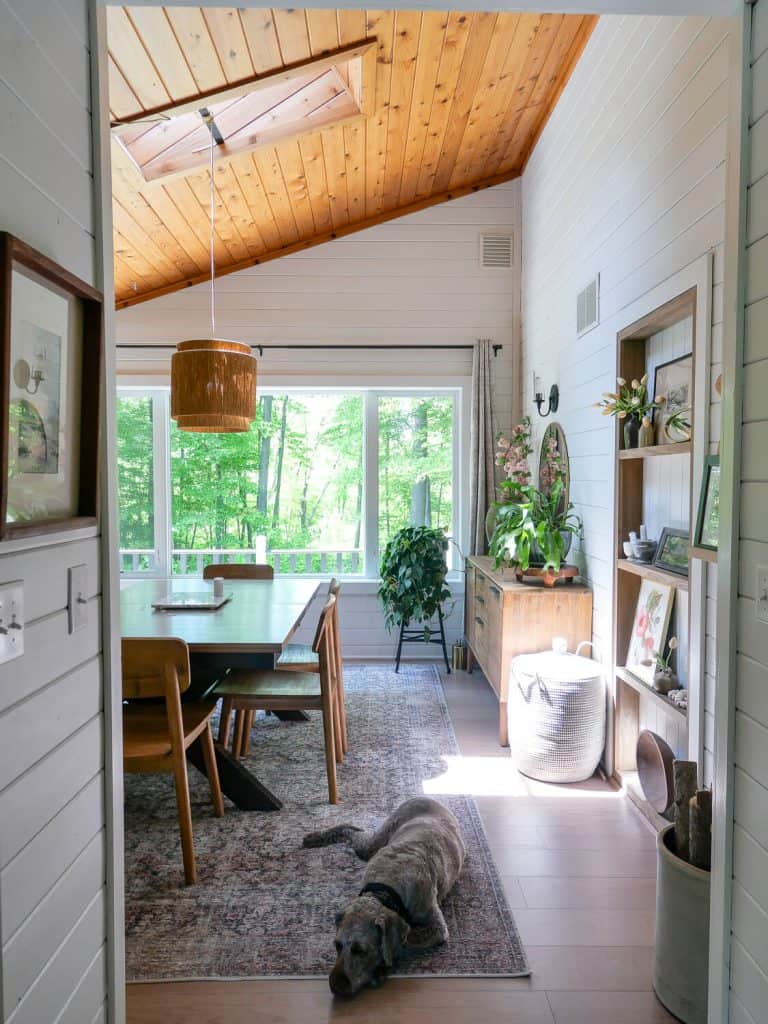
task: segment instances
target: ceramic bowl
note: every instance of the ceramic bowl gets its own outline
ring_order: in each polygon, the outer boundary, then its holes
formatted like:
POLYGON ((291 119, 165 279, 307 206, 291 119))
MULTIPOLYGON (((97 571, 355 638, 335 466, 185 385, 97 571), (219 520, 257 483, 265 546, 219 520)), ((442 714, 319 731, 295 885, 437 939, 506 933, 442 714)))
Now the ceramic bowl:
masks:
POLYGON ((651 540, 639 540, 632 542, 633 555, 638 560, 649 564, 653 560, 656 550, 657 545, 655 541, 651 540))

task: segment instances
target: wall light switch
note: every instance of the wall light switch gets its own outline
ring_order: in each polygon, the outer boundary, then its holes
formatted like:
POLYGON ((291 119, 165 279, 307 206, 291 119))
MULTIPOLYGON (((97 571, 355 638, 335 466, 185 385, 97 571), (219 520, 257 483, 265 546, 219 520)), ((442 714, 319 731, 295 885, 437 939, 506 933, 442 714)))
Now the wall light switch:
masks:
POLYGON ((758 620, 763 622, 768 623, 768 566, 758 566, 756 574, 756 616, 758 620))
POLYGON ((23 583, 20 581, 0 586, 0 664, 4 663, 19 657, 24 654, 24 620, 23 583))
POLYGON ((87 600, 88 590, 87 567, 84 563, 68 569, 68 618, 69 634, 85 628, 87 624, 87 600))

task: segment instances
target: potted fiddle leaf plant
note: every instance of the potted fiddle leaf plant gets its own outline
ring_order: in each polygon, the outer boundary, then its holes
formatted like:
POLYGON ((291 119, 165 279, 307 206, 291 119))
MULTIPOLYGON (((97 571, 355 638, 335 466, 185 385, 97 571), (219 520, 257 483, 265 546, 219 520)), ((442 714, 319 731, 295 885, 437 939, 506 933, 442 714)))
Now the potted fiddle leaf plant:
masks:
POLYGON ((570 548, 573 536, 581 536, 583 522, 574 511, 573 503, 563 501, 563 479, 555 479, 546 493, 528 484, 519 488, 519 499, 512 503, 497 503, 496 525, 488 551, 496 568, 511 566, 524 573, 532 566, 558 573, 570 548))
POLYGON ((446 554, 448 543, 444 530, 423 526, 400 529, 386 545, 380 567, 380 582, 378 595, 383 607, 385 622, 388 629, 397 628, 411 624, 423 624, 425 641, 429 641, 431 634, 429 622, 441 609, 450 592, 446 582, 447 569, 446 554))

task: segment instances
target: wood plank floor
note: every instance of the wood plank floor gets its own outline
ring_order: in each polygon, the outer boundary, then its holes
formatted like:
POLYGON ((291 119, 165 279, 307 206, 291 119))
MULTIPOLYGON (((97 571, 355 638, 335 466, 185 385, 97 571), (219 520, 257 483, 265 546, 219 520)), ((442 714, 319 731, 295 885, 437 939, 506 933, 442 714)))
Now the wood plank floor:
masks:
POLYGON ((317 1024, 332 1020, 374 1024, 397 1018, 398 1024, 469 1024, 496 1019, 523 1024, 660 1024, 674 1020, 657 1001, 651 988, 655 874, 655 834, 626 799, 599 778, 577 786, 550 787, 524 780, 512 771, 509 756, 497 744, 497 704, 481 674, 442 677, 462 757, 450 761, 445 776, 432 781, 433 793, 467 791, 476 797, 500 873, 530 961, 532 976, 528 979, 418 979, 389 981, 381 990, 367 990, 350 1003, 333 1000, 325 981, 258 981, 128 985, 128 1024, 317 1024))

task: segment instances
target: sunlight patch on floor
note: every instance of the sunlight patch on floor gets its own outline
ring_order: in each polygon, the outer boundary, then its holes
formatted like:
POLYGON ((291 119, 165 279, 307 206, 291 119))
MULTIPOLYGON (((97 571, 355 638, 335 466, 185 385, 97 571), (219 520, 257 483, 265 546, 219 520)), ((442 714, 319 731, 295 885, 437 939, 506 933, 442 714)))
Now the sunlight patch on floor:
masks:
POLYGON ((423 792, 429 795, 507 796, 511 797, 585 799, 619 799, 622 795, 620 791, 609 786, 601 779, 596 777, 585 782, 567 785, 557 785, 535 781, 524 777, 516 770, 511 757, 464 757, 457 755, 447 755, 442 758, 446 768, 443 774, 423 782, 423 792))

